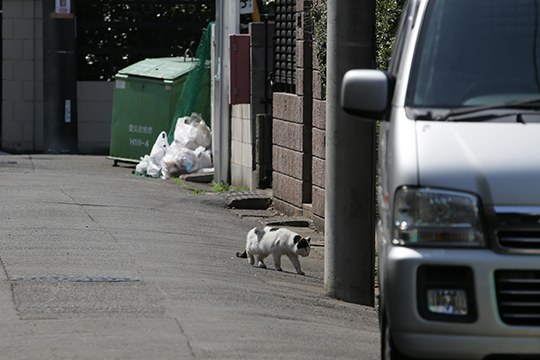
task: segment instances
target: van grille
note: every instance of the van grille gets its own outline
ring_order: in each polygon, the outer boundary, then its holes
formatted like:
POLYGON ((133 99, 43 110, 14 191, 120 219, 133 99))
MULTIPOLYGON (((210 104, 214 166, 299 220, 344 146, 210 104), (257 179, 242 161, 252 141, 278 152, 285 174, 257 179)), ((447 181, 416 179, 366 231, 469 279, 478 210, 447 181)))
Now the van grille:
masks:
POLYGON ((496 292, 498 309, 501 320, 508 325, 529 326, 540 326, 540 270, 500 270, 495 272, 496 292))
POLYGON ((503 251, 515 253, 540 254, 540 207, 496 207, 497 221, 495 229, 496 239, 498 247, 503 251))
POLYGON ((532 250, 540 250, 540 231, 516 231, 498 231, 497 236, 500 246, 507 249, 532 250))

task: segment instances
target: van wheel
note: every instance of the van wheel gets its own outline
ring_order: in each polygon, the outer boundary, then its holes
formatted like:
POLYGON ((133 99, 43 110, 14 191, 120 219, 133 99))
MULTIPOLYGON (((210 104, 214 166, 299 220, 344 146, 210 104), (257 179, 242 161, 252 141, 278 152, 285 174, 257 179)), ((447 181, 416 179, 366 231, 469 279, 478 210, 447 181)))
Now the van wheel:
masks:
POLYGON ((381 309, 381 314, 380 318, 381 324, 380 328, 381 330, 381 360, 414 360, 413 358, 407 357, 400 353, 393 344, 391 337, 391 333, 386 316, 383 309, 381 309))

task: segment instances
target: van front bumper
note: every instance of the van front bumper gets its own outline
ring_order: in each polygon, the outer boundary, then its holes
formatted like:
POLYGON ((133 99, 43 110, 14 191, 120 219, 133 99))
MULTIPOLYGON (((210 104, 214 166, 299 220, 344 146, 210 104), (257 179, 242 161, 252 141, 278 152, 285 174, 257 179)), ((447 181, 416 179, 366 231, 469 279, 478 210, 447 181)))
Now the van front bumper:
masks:
POLYGON ((507 354, 526 355, 540 355, 540 327, 536 324, 509 324, 508 319, 502 318, 499 312, 500 299, 497 294, 496 273, 512 271, 537 273, 540 269, 540 256, 499 254, 487 249, 425 249, 401 247, 396 246, 390 248, 387 255, 383 285, 384 299, 393 341, 396 347, 406 355, 419 358, 462 359, 482 359, 486 356, 507 354), (452 316, 434 313, 428 308, 426 298, 428 288, 442 288, 447 285, 451 288, 461 287, 465 289, 468 299, 467 316, 452 316), (461 270, 466 269, 471 278, 464 283, 470 283, 470 289, 461 283, 459 278, 438 285, 426 284, 419 272, 425 273, 427 269, 435 275, 439 269, 446 271, 456 268, 456 274, 464 274, 461 270))

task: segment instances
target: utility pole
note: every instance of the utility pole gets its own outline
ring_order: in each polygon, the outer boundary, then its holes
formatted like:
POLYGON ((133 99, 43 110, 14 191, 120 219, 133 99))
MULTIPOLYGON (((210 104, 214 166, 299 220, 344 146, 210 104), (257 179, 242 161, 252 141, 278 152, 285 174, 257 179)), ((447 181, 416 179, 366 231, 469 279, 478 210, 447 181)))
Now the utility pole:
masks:
POLYGON ((74 0, 43 0, 43 73, 44 95, 44 141, 45 151, 51 153, 72 153, 77 152, 77 76, 76 43, 76 25, 74 11, 74 0))
POLYGON ((240 0, 216 0, 216 33, 215 37, 216 41, 216 52, 217 64, 215 64, 216 74, 214 74, 214 86, 212 123, 213 127, 213 146, 215 171, 214 180, 217 182, 229 182, 230 176, 229 162, 230 158, 230 107, 229 98, 230 68, 229 35, 239 33, 240 27, 240 0))
POLYGON ((346 114, 340 106, 340 94, 343 75, 348 70, 355 68, 373 68, 375 63, 375 0, 332 0, 328 2, 327 65, 327 89, 326 170, 325 231, 326 235, 325 254, 325 272, 324 277, 325 287, 329 295, 343 300, 370 306, 374 306, 374 252, 375 156, 375 122, 365 121, 346 114))

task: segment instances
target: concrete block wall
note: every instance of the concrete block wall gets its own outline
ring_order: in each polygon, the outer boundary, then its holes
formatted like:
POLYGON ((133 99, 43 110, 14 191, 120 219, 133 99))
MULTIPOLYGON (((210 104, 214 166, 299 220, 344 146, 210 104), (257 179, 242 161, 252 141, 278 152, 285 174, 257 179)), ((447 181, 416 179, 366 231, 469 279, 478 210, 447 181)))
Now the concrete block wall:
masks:
MULTIPOLYGON (((320 230, 324 230, 325 204, 325 171, 326 165, 325 161, 326 149, 326 102, 322 99, 323 95, 314 89, 313 110, 313 126, 312 130, 313 148, 313 163, 312 176, 313 180, 312 193, 312 216, 315 227, 320 230)), ((318 79, 318 74, 314 73, 314 81, 320 85, 320 79, 318 79)), ((319 91, 322 89, 319 85, 319 91)))
POLYGON ((231 184, 245 186, 253 190, 256 186, 253 177, 253 150, 255 146, 253 139, 253 135, 251 115, 251 108, 249 104, 231 105, 231 184))
POLYGON ((2 148, 7 151, 20 152, 40 151, 43 146, 43 89, 42 4, 41 0, 2 0, 3 15, 2 22, 2 131, 2 148))
POLYGON ((303 124, 303 103, 301 98, 295 94, 279 93, 274 93, 272 136, 273 142, 273 181, 272 185, 274 198, 274 203, 276 210, 289 215, 301 215, 305 196, 304 164, 305 130, 306 125, 303 124))
POLYGON ((284 93, 273 93, 273 186, 274 203, 276 210, 286 214, 295 216, 304 214, 304 209, 310 209, 306 212, 311 213, 313 197, 312 188, 313 165, 312 152, 313 145, 312 118, 312 57, 311 36, 308 25, 307 12, 312 2, 308 0, 297 0, 295 12, 297 17, 296 26, 296 90, 294 94, 284 93))
MULTIPOLYGON (((312 80, 312 88, 313 106, 312 110, 313 126, 312 130, 313 148, 313 181, 312 194, 313 198, 312 205, 312 217, 315 227, 320 230, 324 230, 325 208, 325 197, 326 143, 326 89, 321 79, 317 56, 315 56, 317 39, 314 39, 313 44, 312 69, 313 67, 312 80)), ((314 5, 318 5, 321 0, 314 0, 314 5)))

